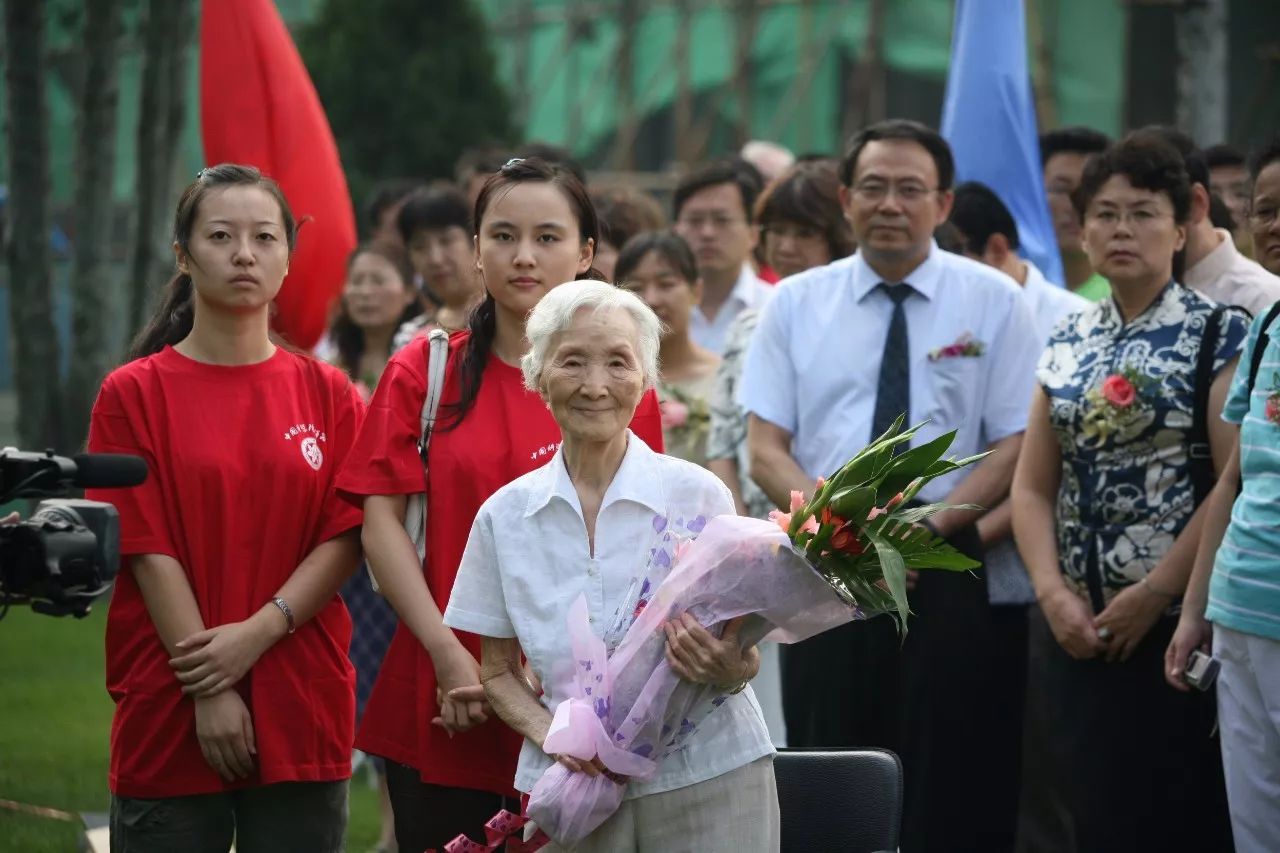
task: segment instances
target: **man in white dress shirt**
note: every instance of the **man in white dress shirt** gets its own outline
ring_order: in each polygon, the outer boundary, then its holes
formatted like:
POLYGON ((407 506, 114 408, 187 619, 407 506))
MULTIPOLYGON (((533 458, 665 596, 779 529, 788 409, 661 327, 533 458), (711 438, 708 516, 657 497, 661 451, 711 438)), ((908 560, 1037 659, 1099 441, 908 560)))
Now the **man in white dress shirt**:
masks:
POLYGON ((1173 128, 1157 127, 1157 131, 1181 153, 1192 185, 1191 209, 1187 230, 1185 253, 1185 270, 1181 279, 1183 283, 1216 302, 1243 307, 1253 315, 1264 314, 1280 296, 1280 279, 1238 251, 1230 231, 1214 227, 1210 217, 1210 173, 1204 153, 1197 148, 1189 136, 1173 128))
MULTIPOLYGON (((873 125, 855 136, 841 166, 841 199, 860 249, 852 256, 787 279, 766 308, 747 358, 740 395, 749 416, 748 435, 752 476, 781 507, 793 488, 811 494, 818 476, 828 476, 905 410, 910 423, 928 420, 916 444, 956 429, 955 456, 995 451, 974 468, 932 481, 920 499, 995 507, 1007 494, 1023 436, 1041 343, 1025 298, 1010 278, 979 263, 937 249, 931 235, 951 210, 954 169, 950 148, 936 132, 915 122, 896 120, 873 125)), ((839 629, 785 650, 785 690, 801 689, 788 670, 807 675, 813 705, 803 719, 787 720, 790 743, 817 746, 889 746, 903 758, 905 790, 902 852, 1012 849, 1017 802, 1021 696, 1011 695, 1005 683, 1018 677, 1003 662, 983 571, 970 574, 923 572, 909 596, 915 617, 901 646, 892 620, 880 618, 839 629)), ((979 512, 954 510, 934 517, 935 530, 965 552, 982 559, 975 523, 979 512)))
POLYGON ((751 219, 753 208, 761 188, 758 176, 748 164, 720 160, 691 173, 681 180, 674 193, 675 231, 688 242, 695 255, 703 287, 701 302, 693 311, 690 334, 698 345, 719 354, 723 351, 727 331, 738 314, 745 309, 762 307, 772 294, 772 288, 756 276, 750 264, 750 257, 759 235, 751 219))
MULTIPOLYGON (((1055 326, 1066 316, 1084 310, 1091 303, 1063 287, 1048 282, 1036 266, 1018 256, 1020 241, 1016 222, 1005 204, 991 188, 978 182, 967 182, 957 186, 950 221, 964 237, 963 254, 1004 273, 1020 285, 1031 312, 1038 339, 1043 348, 1055 326)), ((987 557, 986 564, 991 604, 996 605, 1029 605, 1035 602, 1034 592, 1011 538, 1011 509, 1007 500, 982 517, 977 525, 987 557)))

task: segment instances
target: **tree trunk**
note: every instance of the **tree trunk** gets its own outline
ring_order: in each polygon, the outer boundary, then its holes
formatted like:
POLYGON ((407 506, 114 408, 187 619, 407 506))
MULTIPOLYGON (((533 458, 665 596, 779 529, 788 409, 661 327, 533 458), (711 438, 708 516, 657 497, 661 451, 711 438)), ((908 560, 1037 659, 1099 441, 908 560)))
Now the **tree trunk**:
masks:
POLYGON ((5 4, 6 45, 5 70, 8 116, 9 194, 8 213, 10 232, 7 255, 10 286, 10 315, 18 409, 18 433, 25 449, 64 448, 60 446, 59 348, 52 317, 53 270, 50 252, 49 151, 43 3, 11 2, 5 4))
POLYGON ((169 245, 172 236, 169 213, 176 199, 176 166, 185 117, 190 29, 194 18, 191 0, 148 0, 143 34, 144 46, 137 139, 137 193, 134 238, 129 281, 129 327, 137 330, 144 323, 163 281, 173 266, 169 245))
POLYGON ((1227 139, 1227 124, 1229 77, 1228 36, 1228 0, 1203 0, 1194 4, 1188 3, 1177 10, 1176 33, 1178 65, 1177 74, 1177 126, 1205 147, 1227 139))
POLYGON ((76 443, 86 438, 91 407, 102 379, 115 356, 108 352, 107 335, 114 303, 110 251, 114 217, 113 185, 118 98, 118 70, 121 35, 121 0, 87 0, 84 36, 85 69, 81 89, 76 158, 76 235, 72 286, 73 308, 73 340, 66 399, 67 438, 76 443))

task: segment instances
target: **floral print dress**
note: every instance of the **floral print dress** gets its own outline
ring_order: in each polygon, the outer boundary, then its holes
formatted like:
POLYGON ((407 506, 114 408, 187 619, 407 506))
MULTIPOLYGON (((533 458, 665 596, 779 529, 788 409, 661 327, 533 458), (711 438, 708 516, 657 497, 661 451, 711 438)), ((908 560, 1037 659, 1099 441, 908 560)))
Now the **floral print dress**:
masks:
MULTIPOLYGON (((1099 610, 1120 591, 1145 577, 1168 551, 1195 511, 1189 449, 1195 399, 1195 376, 1202 335, 1217 304, 1172 281, 1144 312, 1126 324, 1110 296, 1058 324, 1038 366, 1038 379, 1049 399, 1049 416, 1063 458, 1056 512, 1059 558, 1066 584, 1099 610)), ((1239 354, 1247 333, 1247 319, 1237 311, 1222 312, 1213 368, 1214 375, 1239 354)))
POLYGON ((707 441, 710 419, 709 398, 715 377, 713 372, 701 378, 679 382, 660 381, 657 388, 661 413, 665 453, 705 467, 707 460, 707 441))

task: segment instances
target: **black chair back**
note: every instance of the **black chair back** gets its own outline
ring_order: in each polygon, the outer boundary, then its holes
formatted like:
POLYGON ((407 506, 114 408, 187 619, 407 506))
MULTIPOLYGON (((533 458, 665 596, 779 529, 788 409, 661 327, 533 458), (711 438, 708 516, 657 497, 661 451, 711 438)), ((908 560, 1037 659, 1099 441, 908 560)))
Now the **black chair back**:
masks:
POLYGON ((876 749, 782 749, 776 755, 775 768, 780 805, 782 853, 798 853, 819 850, 840 851, 844 853, 876 853, 896 850, 899 843, 903 794, 902 767, 898 757, 892 751, 876 749))

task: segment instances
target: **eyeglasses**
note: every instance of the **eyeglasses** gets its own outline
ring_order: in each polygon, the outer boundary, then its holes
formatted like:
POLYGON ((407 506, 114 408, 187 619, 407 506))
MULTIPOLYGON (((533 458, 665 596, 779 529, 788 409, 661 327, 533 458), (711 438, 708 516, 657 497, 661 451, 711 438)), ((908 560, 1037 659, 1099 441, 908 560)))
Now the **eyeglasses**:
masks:
POLYGON ((1252 226, 1256 228, 1263 228, 1268 227, 1275 223, 1280 213, 1280 207, 1273 204, 1265 204, 1265 205, 1251 209, 1248 214, 1248 218, 1252 226))
POLYGON ((1085 219, 1107 229, 1113 229, 1119 226, 1122 221, 1128 223, 1131 228, 1138 230, 1149 228, 1166 219, 1173 219, 1172 214, 1146 209, 1141 209, 1124 212, 1112 209, 1087 212, 1085 219))
POLYGON ((853 186, 853 194, 861 200, 871 203, 878 203, 884 201, 891 195, 895 196, 901 203, 910 205, 921 201, 936 190, 917 183, 890 184, 885 182, 868 180, 853 186))
POLYGON ((676 222, 678 226, 694 231, 702 230, 705 226, 709 226, 716 231, 723 231, 735 225, 745 224, 745 219, 735 218, 723 215, 716 215, 694 215, 679 218, 676 222))

